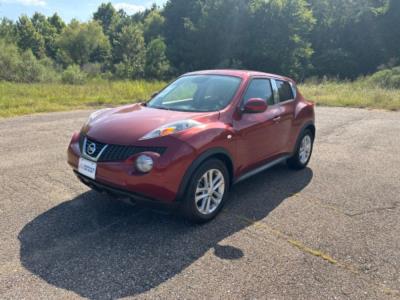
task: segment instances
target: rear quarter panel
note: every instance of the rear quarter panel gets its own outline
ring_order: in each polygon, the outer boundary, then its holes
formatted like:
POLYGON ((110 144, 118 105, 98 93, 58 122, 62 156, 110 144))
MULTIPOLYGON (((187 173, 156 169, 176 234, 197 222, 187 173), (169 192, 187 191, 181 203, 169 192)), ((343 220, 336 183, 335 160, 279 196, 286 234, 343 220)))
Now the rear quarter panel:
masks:
POLYGON ((298 98, 296 102, 294 114, 293 129, 291 133, 289 148, 291 149, 293 153, 299 136, 301 132, 304 127, 310 124, 315 124, 315 104, 312 102, 305 99, 302 94, 298 90, 297 94, 297 98, 298 98))

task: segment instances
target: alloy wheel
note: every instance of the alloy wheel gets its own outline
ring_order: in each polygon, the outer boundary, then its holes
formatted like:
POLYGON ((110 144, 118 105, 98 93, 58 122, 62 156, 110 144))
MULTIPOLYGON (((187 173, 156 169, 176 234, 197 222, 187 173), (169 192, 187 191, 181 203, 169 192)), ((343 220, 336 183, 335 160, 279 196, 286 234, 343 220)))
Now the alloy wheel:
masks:
POLYGON ((225 191, 225 179, 222 172, 217 169, 211 169, 206 172, 200 179, 197 184, 195 195, 196 206, 199 212, 204 215, 209 215, 216 211, 220 205, 223 199, 225 191))
POLYGON ((299 160, 301 164, 306 164, 308 161, 310 157, 312 149, 312 138, 309 136, 311 135, 305 135, 302 140, 301 143, 299 151, 299 160))

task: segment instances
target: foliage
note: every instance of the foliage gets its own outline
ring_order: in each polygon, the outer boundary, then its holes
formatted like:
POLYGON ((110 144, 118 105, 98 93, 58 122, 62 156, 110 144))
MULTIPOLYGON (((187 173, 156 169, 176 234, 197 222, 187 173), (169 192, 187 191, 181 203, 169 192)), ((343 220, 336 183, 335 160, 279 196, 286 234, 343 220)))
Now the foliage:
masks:
POLYGON ((81 71, 80 67, 76 65, 70 65, 62 74, 62 83, 75 85, 84 84, 86 81, 87 77, 85 73, 81 71))
POLYGON ((3 40, 0 40, 0 80, 20 82, 19 73, 20 75, 21 69, 20 71, 21 65, 21 57, 18 48, 14 45, 8 43, 3 40))
POLYGON ((11 43, 15 42, 15 38, 17 34, 16 26, 14 25, 13 21, 6 18, 3 18, 0 23, 0 39, 3 39, 4 41, 11 42, 11 43))
POLYGON ((48 20, 48 21, 55 29, 58 35, 59 34, 60 34, 65 27, 66 26, 64 22, 57 13, 54 13, 48 20))
POLYGON ((35 13, 31 19, 34 27, 36 31, 43 39, 44 47, 46 55, 49 57, 55 58, 57 50, 56 42, 56 38, 58 34, 57 28, 51 24, 49 20, 43 14, 35 13))
POLYGON ((250 10, 251 14, 249 24, 247 31, 251 32, 248 37, 244 39, 244 44, 248 45, 244 51, 244 56, 242 61, 247 61, 246 65, 253 69, 269 70, 276 73, 287 74, 293 77, 300 79, 304 78, 310 65, 310 59, 313 52, 311 45, 308 38, 314 24, 315 20, 306 2, 302 0, 290 0, 286 1, 276 0, 267 1, 259 0, 251 3, 250 10))
POLYGON ((18 32, 18 38, 17 43, 20 49, 24 51, 30 50, 34 53, 37 58, 45 56, 45 44, 44 37, 38 32, 30 19, 26 16, 21 16, 16 24, 18 32))
MULTIPOLYGON (((167 54, 172 64, 179 73, 196 69, 200 69, 197 63, 199 58, 198 55, 199 52, 197 46, 205 41, 199 39, 196 35, 197 31, 196 24, 199 20, 201 16, 201 11, 205 1, 195 0, 191 1, 183 0, 171 0, 167 2, 163 12, 165 19, 165 24, 164 28, 166 44, 167 44, 167 54)), ((204 68, 208 68, 205 65, 204 68)))
POLYGON ((282 73, 299 77, 307 71, 312 53, 311 45, 308 40, 308 35, 313 27, 314 19, 311 11, 304 0, 273 0, 269 1, 257 0, 250 1, 240 0, 196 1, 169 0, 164 11, 165 19, 165 32, 169 56, 174 66, 183 71, 188 70, 206 68, 214 68, 221 65, 240 65, 246 68, 282 73))
POLYGON ((165 19, 158 10, 154 9, 147 15, 143 22, 144 33, 144 37, 147 44, 148 43, 154 39, 163 36, 163 31, 165 20, 165 19))
POLYGON ((383 39, 381 22, 385 17, 385 9, 389 1, 394 2, 398 0, 357 0, 353 1, 343 0, 309 0, 318 24, 312 32, 312 42, 315 52, 313 59, 313 63, 316 75, 338 76, 344 78, 354 78, 362 74, 373 72, 384 59, 384 51, 382 51, 383 39))
POLYGON ((84 73, 86 73, 88 77, 92 78, 96 78, 101 77, 102 73, 103 75, 102 68, 102 64, 100 63, 88 63, 84 65, 83 66, 81 69, 84 73))
MULTIPOLYGON (((163 78, 198 69, 227 68, 253 69, 287 75, 299 80, 312 76, 355 80, 359 77, 371 74, 382 68, 391 68, 400 64, 400 32, 399 28, 400 0, 201 0, 168 0, 163 8, 155 6, 130 16, 122 10, 117 11, 111 3, 102 3, 93 15, 93 19, 86 22, 73 20, 67 25, 57 14, 47 17, 37 12, 31 17, 23 15, 15 22, 4 18, 0 20, 0 38, 8 43, 18 45, 17 57, 26 52, 32 52, 39 62, 47 58, 52 60, 60 74, 71 65, 77 65, 92 77, 135 79, 142 78, 163 78)), ((21 80, 21 75, 8 73, 4 80, 21 80)))
POLYGON ((7 43, 7 42, 0 40, 0 80, 9 81, 29 83, 40 82, 51 82, 57 80, 58 75, 53 67, 53 63, 47 58, 39 60, 35 57, 30 49, 20 53, 20 52, 16 45, 7 43))
POLYGON ((63 63, 64 66, 75 64, 82 66, 87 63, 92 62, 106 62, 109 56, 111 50, 109 41, 104 34, 101 25, 95 21, 92 21, 88 23, 81 23, 74 19, 63 31, 57 40, 57 45, 60 49, 58 53, 58 60, 63 63))
POLYGON ((113 5, 110 3, 103 3, 93 15, 93 19, 101 24, 104 33, 111 37, 115 28, 120 20, 119 21, 119 16, 113 5))
POLYGON ((116 64, 116 68, 115 73, 118 78, 135 78, 142 77, 144 73, 146 54, 145 41, 144 43, 143 33, 139 26, 135 25, 130 25, 122 28, 121 32, 116 36, 114 43, 114 60, 116 64))
POLYGON ((166 56, 166 46, 162 38, 156 38, 151 41, 148 46, 146 54, 146 58, 145 73, 147 78, 165 78, 169 71, 170 67, 169 63, 166 56))
POLYGON ((367 78, 366 82, 370 85, 378 86, 382 88, 393 89, 400 89, 400 67, 395 67, 397 68, 387 69, 379 71, 368 78, 367 78))

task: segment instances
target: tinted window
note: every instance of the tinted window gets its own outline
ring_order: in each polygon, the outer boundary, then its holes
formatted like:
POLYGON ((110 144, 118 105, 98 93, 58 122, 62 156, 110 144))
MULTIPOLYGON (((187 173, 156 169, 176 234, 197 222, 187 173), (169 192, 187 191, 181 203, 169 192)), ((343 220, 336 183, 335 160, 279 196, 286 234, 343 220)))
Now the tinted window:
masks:
POLYGON ((264 99, 267 103, 269 105, 273 105, 274 103, 273 93, 271 85, 270 80, 266 79, 253 79, 250 84, 245 94, 244 99, 244 105, 248 100, 252 98, 259 98, 264 99))
POLYGON ((288 82, 276 80, 276 82, 278 90, 279 98, 280 102, 282 102, 294 99, 292 88, 288 82))

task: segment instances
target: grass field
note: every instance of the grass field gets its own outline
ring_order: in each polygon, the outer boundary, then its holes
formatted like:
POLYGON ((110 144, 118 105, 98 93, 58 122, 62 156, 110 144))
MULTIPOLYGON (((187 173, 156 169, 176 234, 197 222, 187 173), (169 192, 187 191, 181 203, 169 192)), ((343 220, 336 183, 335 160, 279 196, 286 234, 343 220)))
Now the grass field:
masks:
MULTIPOLYGON (((0 117, 7 117, 44 112, 49 112, 113 106, 135 102, 149 98, 152 93, 161 89, 166 84, 162 82, 130 81, 111 82, 102 81, 93 82, 80 86, 57 84, 21 84, 0 82, 0 117)), ((306 97, 320 105, 331 106, 338 106, 400 110, 400 90, 391 90, 375 87, 370 87, 361 82, 348 83, 332 82, 307 83, 300 86, 301 91, 306 97)))
POLYGON ((152 93, 161 89, 166 83, 158 82, 134 81, 130 82, 126 81, 114 82, 101 81, 99 82, 93 82, 83 85, 45 84, 20 84, 4 82, 0 82, 0 117, 8 117, 43 112, 50 112, 102 107, 109 106, 113 106, 135 102, 149 98, 152 93))
POLYGON ((300 86, 300 89, 304 96, 311 100, 315 101, 318 105, 329 106, 354 107, 359 108, 371 108, 391 110, 400 110, 400 89, 386 89, 379 87, 368 86, 368 84, 364 81, 358 81, 356 82, 326 82, 318 84, 314 83, 306 83, 300 86))

